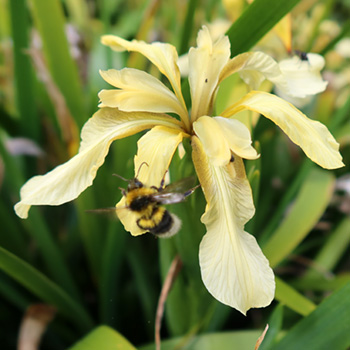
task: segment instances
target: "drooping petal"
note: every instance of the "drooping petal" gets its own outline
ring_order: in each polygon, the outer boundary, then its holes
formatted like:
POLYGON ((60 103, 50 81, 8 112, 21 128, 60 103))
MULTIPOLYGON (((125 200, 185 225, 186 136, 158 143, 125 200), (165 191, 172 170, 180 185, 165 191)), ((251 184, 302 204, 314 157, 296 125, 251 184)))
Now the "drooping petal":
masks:
POLYGON ((135 171, 139 168, 142 163, 145 162, 149 165, 144 167, 140 171, 138 176, 141 181, 149 186, 156 186, 158 187, 166 172, 169 168, 172 158, 178 146, 185 136, 189 137, 189 135, 174 129, 161 126, 157 126, 148 132, 144 136, 140 138, 137 144, 138 150, 134 160, 135 167, 135 171))
POLYGON ((322 92, 325 90, 328 83, 324 81, 320 73, 325 64, 325 60, 321 55, 310 53, 307 54, 307 60, 302 60, 296 56, 279 62, 279 66, 288 83, 288 88, 286 89, 282 86, 277 86, 277 93, 282 94, 281 97, 286 95, 294 97, 302 98, 322 92))
POLYGON ((299 110, 289 103, 274 95, 263 92, 253 91, 236 103, 222 113, 223 117, 230 117, 242 110, 251 110, 260 113, 271 120, 280 127, 295 144, 299 145, 310 159, 322 167, 329 169, 335 169, 343 166, 342 157, 339 152, 339 145, 326 127, 320 122, 309 119, 299 110))
POLYGON ((183 105, 184 105, 181 89, 181 79, 179 69, 177 65, 178 55, 175 47, 169 44, 165 43, 156 42, 149 44, 142 41, 135 40, 129 41, 123 39, 117 36, 111 35, 106 35, 101 37, 101 42, 105 45, 110 46, 115 51, 125 51, 123 50, 139 52, 150 60, 160 71, 163 74, 168 78, 173 88, 176 95, 183 105))
POLYGON ((237 72, 238 72, 243 80, 254 90, 258 89, 263 80, 268 79, 276 85, 280 86, 286 90, 288 89, 288 84, 277 62, 270 56, 262 52, 248 52, 236 56, 229 61, 222 71, 220 77, 220 82, 229 76, 237 72))
MULTIPOLYGON (((182 140, 185 134, 178 130, 160 126, 152 129, 139 139, 138 144, 138 152, 134 159, 135 169, 135 174, 142 183, 147 186, 154 186, 159 187, 162 179, 170 165, 171 160, 179 144, 182 140), (147 163, 143 165, 142 163, 147 163)), ((135 236, 145 233, 145 231, 138 227, 136 222, 139 217, 138 215, 133 213, 129 210, 123 210, 119 209, 117 213, 126 230, 135 236)), ((125 207, 125 200, 123 197, 116 207, 121 208, 125 207)))
POLYGON ((275 287, 274 276, 268 262, 253 236, 244 231, 244 225, 255 213, 250 186, 246 177, 242 159, 237 156, 233 163, 223 166, 216 166, 211 163, 199 139, 195 135, 192 139, 193 159, 198 176, 207 201, 206 210, 201 220, 207 226, 207 232, 201 241, 199 256, 202 278, 207 289, 217 300, 236 309, 245 314, 248 309, 255 307, 263 307, 269 305, 273 299, 275 287))
POLYGON ((22 218, 26 218, 31 205, 59 205, 77 198, 79 194, 92 184, 98 169, 103 163, 112 141, 132 135, 145 129, 151 128, 156 125, 163 125, 181 131, 180 122, 175 119, 165 115, 156 115, 148 113, 133 113, 123 112, 116 109, 104 108, 95 113, 84 126, 81 134, 82 140, 78 154, 65 163, 58 166, 47 174, 33 177, 22 187, 20 192, 21 200, 15 206, 15 210, 18 216, 22 218))
POLYGON ((249 130, 244 124, 237 120, 218 117, 201 116, 197 121, 193 123, 193 129, 201 141, 206 153, 210 158, 212 163, 218 166, 226 165, 231 160, 231 151, 240 157, 248 159, 256 159, 258 156, 256 150, 251 145, 252 142, 249 130))
POLYGON ((223 36, 215 42, 213 42, 208 30, 205 26, 198 32, 197 43, 198 47, 190 49, 189 56, 189 81, 191 92, 192 105, 191 118, 193 122, 202 115, 209 115, 213 100, 213 96, 216 90, 218 84, 220 72, 226 64, 230 55, 230 44, 227 37, 223 36))
POLYGON ((120 90, 103 90, 98 94, 101 101, 100 107, 116 107, 121 110, 126 111, 140 111, 162 113, 175 113, 183 118, 187 118, 187 112, 180 103, 172 91, 169 90, 166 86, 153 76, 140 70, 128 68, 125 68, 119 71, 112 69, 105 71, 100 71, 101 76, 106 81, 120 90))

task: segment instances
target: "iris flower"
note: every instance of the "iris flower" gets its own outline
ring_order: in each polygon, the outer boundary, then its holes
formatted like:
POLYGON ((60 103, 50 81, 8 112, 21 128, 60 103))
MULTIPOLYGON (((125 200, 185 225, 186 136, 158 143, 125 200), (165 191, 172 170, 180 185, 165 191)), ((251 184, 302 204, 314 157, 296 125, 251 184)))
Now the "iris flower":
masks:
MULTIPOLYGON (((245 314, 248 309, 255 307, 265 307, 273 301, 275 288, 274 275, 255 238, 244 230, 244 225, 251 219, 255 212, 250 185, 246 176, 243 159, 255 159, 259 156, 253 147, 250 132, 246 126, 235 118, 238 112, 248 110, 260 113, 278 125, 295 144, 299 145, 310 159, 328 170, 343 166, 338 144, 325 126, 318 122, 309 119, 297 109, 282 99, 266 92, 252 91, 217 116, 212 115, 216 93, 221 82, 230 75, 239 72, 252 87, 257 89, 264 78, 288 89, 288 82, 275 61, 262 53, 245 53, 230 59, 230 43, 225 35, 213 41, 207 28, 203 27, 198 33, 197 46, 189 49, 189 82, 191 98, 191 110, 187 108, 182 94, 180 72, 177 64, 178 56, 175 47, 169 44, 157 42, 149 44, 136 40, 128 41, 116 36, 108 35, 102 37, 102 43, 117 51, 132 51, 140 53, 153 63, 168 80, 170 88, 153 76, 143 71, 130 68, 101 71, 102 78, 116 88, 99 92, 100 108, 84 126, 81 133, 81 142, 78 154, 68 161, 45 175, 32 177, 21 189, 21 200, 15 206, 16 215, 26 219, 31 205, 59 205, 77 198, 82 191, 92 184, 98 169, 103 163, 112 141, 149 129, 138 141, 138 151, 134 161, 136 173, 144 161, 149 165, 141 167, 138 177, 143 183, 150 186, 159 184, 181 142, 187 138, 191 140, 192 158, 207 204, 201 220, 208 229, 200 244, 199 257, 202 279, 207 289, 217 300, 234 308, 245 314)), ((125 210, 120 218, 126 229, 134 235, 144 234, 129 211, 125 210)))

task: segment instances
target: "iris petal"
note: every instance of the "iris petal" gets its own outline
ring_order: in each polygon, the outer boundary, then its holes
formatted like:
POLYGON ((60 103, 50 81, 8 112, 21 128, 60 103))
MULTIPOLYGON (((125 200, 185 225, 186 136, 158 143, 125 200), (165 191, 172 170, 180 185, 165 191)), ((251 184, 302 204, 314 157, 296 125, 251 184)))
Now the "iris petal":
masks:
POLYGON ((218 117, 213 118, 206 116, 201 116, 193 125, 194 130, 201 141, 206 153, 210 158, 212 163, 216 165, 225 165, 230 161, 231 155, 231 151, 240 157, 248 159, 254 159, 258 158, 257 152, 251 145, 252 142, 249 130, 244 124, 237 120, 218 117))
POLYGON ((96 175, 98 168, 102 165, 107 154, 112 141, 132 135, 145 129, 151 128, 156 125, 163 125, 180 130, 180 122, 173 118, 163 115, 156 115, 148 113, 133 113, 123 112, 116 109, 104 108, 95 113, 94 115, 84 126, 81 134, 82 138, 79 153, 67 162, 57 167, 45 175, 32 177, 22 188, 20 194, 22 200, 15 205, 15 210, 18 216, 26 219, 31 205, 58 205, 73 200, 82 192, 91 185, 96 175))
POLYGON ((263 307, 269 305, 274 298, 275 284, 272 269, 253 236, 244 231, 244 225, 255 213, 250 186, 246 177, 242 159, 237 157, 234 162, 224 166, 216 166, 212 164, 207 156, 201 143, 197 137, 192 137, 193 159, 199 179, 207 201, 206 210, 201 220, 207 226, 207 232, 201 242, 199 255, 202 278, 207 289, 219 301, 236 309, 245 314, 247 310, 253 307, 263 307))
POLYGON ((222 132, 220 126, 215 119, 207 116, 203 116, 193 123, 193 128, 196 134, 200 139, 207 154, 215 165, 225 165, 230 161, 231 155, 230 148, 224 136, 223 138, 222 132))
POLYGON ((144 167, 140 170, 139 177, 141 181, 149 186, 159 186, 161 181, 169 167, 173 156, 178 146, 186 134, 174 129, 161 126, 158 126, 147 132, 144 136, 140 138, 137 144, 138 146, 138 151, 134 160, 136 172, 143 162, 145 162, 149 165, 144 167))
POLYGON ((339 145, 332 135, 324 125, 317 121, 312 120, 308 118, 294 106, 280 98, 274 95, 263 92, 253 91, 222 113, 223 117, 228 117, 232 116, 240 111, 248 109, 260 113, 271 120, 280 127, 295 144, 299 145, 310 159, 321 166, 327 169, 334 169, 344 166, 339 150, 339 145))
POLYGON ((229 61, 222 71, 220 77, 220 82, 229 76, 237 72, 238 72, 243 80, 253 89, 258 89, 263 80, 267 79, 284 89, 288 91, 288 83, 281 70, 277 62, 270 56, 262 52, 248 52, 236 56, 229 61))
POLYGON ((181 105, 173 92, 169 90, 166 86, 153 76, 145 72, 136 69, 126 68, 119 71, 112 69, 105 71, 99 71, 103 79, 120 90, 103 90, 98 94, 101 101, 100 107, 116 107, 124 111, 140 111, 162 113, 174 113, 187 118, 187 112, 181 105))
POLYGON ((190 49, 189 56, 189 82, 191 90, 192 107, 191 116, 192 121, 194 121, 201 116, 210 114, 211 106, 213 102, 213 97, 217 87, 219 79, 219 74, 227 62, 230 55, 230 44, 228 38, 223 36, 214 43, 207 28, 203 27, 198 34, 197 43, 198 47, 190 49))
POLYGON ((252 142, 250 132, 248 128, 241 122, 237 120, 225 118, 219 116, 213 118, 220 126, 222 132, 232 152, 233 152, 242 158, 249 159, 256 159, 259 157, 255 149, 251 146, 252 142))
POLYGON ((178 56, 175 46, 165 43, 155 42, 150 44, 136 40, 128 41, 117 36, 111 35, 106 35, 102 37, 101 42, 116 51, 125 51, 123 50, 139 52, 150 60, 160 71, 163 74, 168 78, 173 88, 176 95, 183 105, 184 105, 181 89, 181 78, 179 69, 177 65, 178 56))

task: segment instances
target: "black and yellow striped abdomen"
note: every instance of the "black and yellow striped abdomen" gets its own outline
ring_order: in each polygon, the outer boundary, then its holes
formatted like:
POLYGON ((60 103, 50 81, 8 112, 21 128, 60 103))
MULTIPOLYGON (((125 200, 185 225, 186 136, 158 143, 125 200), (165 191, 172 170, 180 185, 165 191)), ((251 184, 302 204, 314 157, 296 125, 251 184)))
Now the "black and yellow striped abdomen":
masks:
POLYGON ((148 231, 154 234, 161 234, 169 231, 173 224, 173 219, 171 215, 164 207, 160 206, 155 206, 152 211, 151 215, 145 215, 141 217, 141 218, 137 220, 137 224, 140 228, 148 231))

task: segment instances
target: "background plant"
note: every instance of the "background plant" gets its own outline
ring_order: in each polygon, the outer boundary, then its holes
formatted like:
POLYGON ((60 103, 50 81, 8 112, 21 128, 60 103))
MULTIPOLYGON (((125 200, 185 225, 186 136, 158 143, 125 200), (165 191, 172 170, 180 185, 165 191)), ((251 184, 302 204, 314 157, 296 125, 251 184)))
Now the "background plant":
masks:
MULTIPOLYGON (((74 202, 58 207, 33 208, 29 219, 23 221, 15 217, 12 206, 18 199, 19 188, 30 176, 46 172, 74 155, 79 143, 79 129, 97 109, 97 92, 105 86, 98 73, 99 69, 130 67, 147 68, 147 62, 135 54, 115 54, 100 44, 100 36, 107 33, 149 41, 160 40, 176 45, 180 53, 185 53, 194 42, 197 31, 203 24, 225 19, 234 22, 228 31, 233 55, 258 47, 271 53, 278 59, 287 57, 293 49, 323 53, 327 61, 325 73, 330 82, 327 90, 303 108, 307 115, 326 124, 340 143, 345 165, 349 163, 349 93, 349 57, 341 47, 342 40, 349 38, 349 4, 344 1, 297 1, 257 0, 253 3, 203 0, 164 2, 157 1, 1 0, 0 5, 0 127, 1 180, 0 213, 2 226, 0 234, 0 326, 0 342, 4 349, 14 347, 23 316, 29 306, 40 302, 54 306, 57 311, 42 340, 42 349, 83 349, 89 346, 101 349, 117 347, 119 341, 125 349, 132 348, 119 334, 141 349, 154 348, 153 339, 155 314, 160 290, 172 260, 179 253, 183 266, 167 299, 162 335, 164 349, 185 348, 194 349, 233 349, 252 349, 267 322, 270 327, 260 349, 330 349, 346 349, 350 344, 350 293, 349 252, 350 239, 348 166, 333 172, 325 171, 310 162, 267 120, 259 118, 253 129, 253 138, 260 140, 261 160, 247 162, 247 168, 254 194, 256 213, 246 229, 256 236, 277 275, 276 301, 266 309, 251 310, 246 317, 214 300, 201 283, 198 262, 198 243, 204 231, 199 220, 204 204, 200 190, 187 202, 172 208, 183 220, 183 230, 172 240, 156 240, 148 235, 133 239, 116 221, 87 214, 86 210, 114 205, 120 198, 118 187, 125 187, 124 182, 110 175, 117 173, 127 178, 132 177, 137 136, 114 143, 105 164, 99 171, 93 186, 87 190, 74 202), (287 12, 293 26, 292 31, 271 29, 287 12), (81 343, 81 337, 92 331, 81 343)), ((217 109, 231 96, 240 95, 240 86, 231 81, 220 93, 217 109)), ((171 172, 175 179, 193 172, 186 162, 181 169, 174 163, 171 172)))

